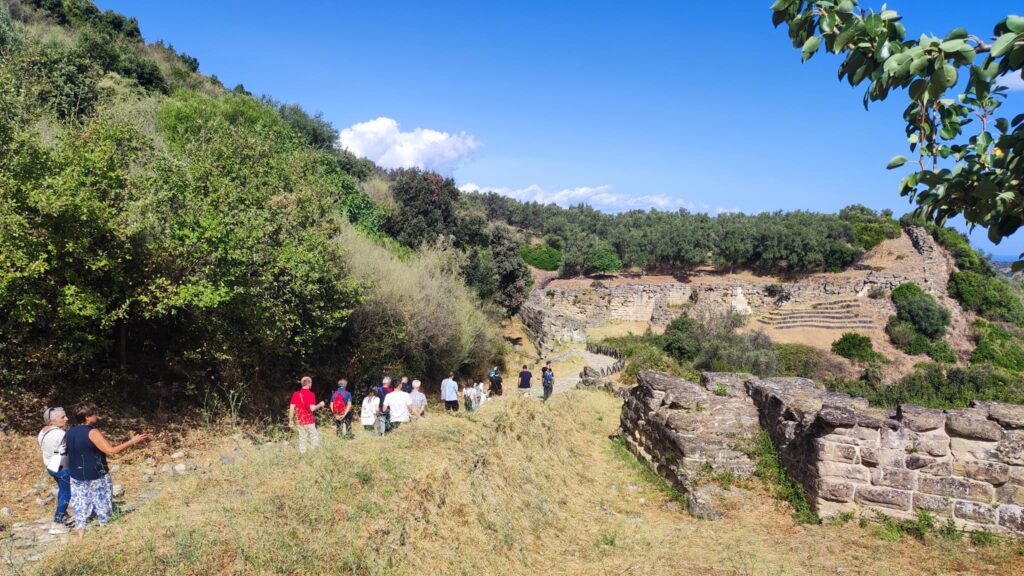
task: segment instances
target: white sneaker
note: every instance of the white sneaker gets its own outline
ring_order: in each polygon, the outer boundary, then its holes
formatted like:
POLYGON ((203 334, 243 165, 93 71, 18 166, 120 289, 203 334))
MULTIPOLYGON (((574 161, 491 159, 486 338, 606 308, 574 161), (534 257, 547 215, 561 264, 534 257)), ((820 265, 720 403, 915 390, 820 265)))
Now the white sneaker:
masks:
POLYGON ((70 531, 66 525, 59 523, 53 523, 51 527, 48 532, 48 533, 52 535, 66 534, 70 531))

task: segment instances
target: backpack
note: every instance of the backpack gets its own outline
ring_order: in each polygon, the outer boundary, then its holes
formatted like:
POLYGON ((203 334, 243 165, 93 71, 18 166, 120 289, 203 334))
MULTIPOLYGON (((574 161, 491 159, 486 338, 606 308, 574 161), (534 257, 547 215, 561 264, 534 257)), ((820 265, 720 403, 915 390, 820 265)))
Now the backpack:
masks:
POLYGON ((552 384, 553 382, 554 377, 553 375, 553 371, 549 370, 547 371, 546 371, 543 377, 543 382, 546 384, 552 384))
POLYGON ((347 390, 341 391, 336 390, 332 396, 331 409, 333 413, 338 414, 344 413, 347 408, 350 401, 351 395, 347 390))

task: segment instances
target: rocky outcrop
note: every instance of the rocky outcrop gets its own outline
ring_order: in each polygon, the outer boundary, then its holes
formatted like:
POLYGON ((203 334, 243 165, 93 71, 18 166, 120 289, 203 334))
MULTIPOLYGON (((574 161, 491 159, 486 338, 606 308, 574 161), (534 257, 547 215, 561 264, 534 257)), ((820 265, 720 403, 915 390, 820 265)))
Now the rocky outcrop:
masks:
POLYGON ((701 385, 657 373, 645 372, 627 396, 622 415, 622 432, 631 451, 653 464, 659 473, 685 489, 691 484, 694 472, 704 466, 747 473, 751 462, 737 456, 738 443, 758 430, 750 421, 755 418, 776 443, 788 474, 804 486, 811 504, 822 517, 847 512, 873 517, 876 513, 901 518, 913 517, 916 509, 927 510, 939 518, 950 518, 964 531, 988 530, 1024 536, 1024 406, 990 402, 975 402, 972 407, 942 411, 906 404, 891 413, 872 409, 864 399, 828 392, 808 380, 797 378, 759 378, 733 374, 704 374, 701 385))

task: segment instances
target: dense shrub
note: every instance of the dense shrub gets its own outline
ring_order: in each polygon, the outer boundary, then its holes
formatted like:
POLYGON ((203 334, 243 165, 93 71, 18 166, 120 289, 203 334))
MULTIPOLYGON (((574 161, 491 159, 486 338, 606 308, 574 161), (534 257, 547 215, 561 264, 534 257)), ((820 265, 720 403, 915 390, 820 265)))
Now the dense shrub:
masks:
POLYGON ((774 283, 766 286, 765 289, 765 294, 769 297, 775 299, 776 304, 781 304, 791 299, 791 292, 781 284, 774 283))
POLYGON ((935 339, 941 337, 950 321, 951 313, 943 307, 914 283, 903 283, 892 292, 891 297, 897 311, 897 317, 901 320, 910 322, 918 332, 930 339, 935 339))
POLYGON ((547 271, 553 271, 558 269, 561 264, 562 257, 560 252, 554 248, 542 243, 533 245, 528 244, 523 246, 521 250, 521 256, 526 263, 536 268, 547 271))
POLYGON ((931 345, 927 353, 931 358, 937 362, 954 363, 957 361, 957 357, 949 342, 942 340, 931 345))
POLYGON ((898 221, 892 218, 892 211, 884 210, 879 213, 861 205, 852 205, 841 210, 838 216, 852 225, 854 242, 861 250, 866 251, 876 246, 886 239, 894 239, 899 237, 901 233, 901 227, 898 221))
POLYGON ((866 362, 877 359, 880 355, 873 348, 872 342, 870 338, 853 332, 845 332, 839 339, 832 343, 831 350, 834 353, 854 361, 866 362))
POLYGON ((673 320, 667 327, 662 336, 662 346, 665 351, 675 358, 682 361, 691 361, 696 358, 700 350, 700 343, 698 337, 698 328, 695 320, 684 314, 673 320))
POLYGON ((626 363, 622 373, 622 381, 627 384, 634 384, 639 373, 646 370, 660 371, 677 376, 694 379, 698 377, 697 373, 681 364, 663 350, 663 342, 661 336, 649 333, 642 335, 630 335, 605 339, 602 343, 619 351, 626 357, 626 363))
POLYGON ((777 361, 777 373, 782 376, 794 376, 808 378, 818 381, 822 381, 836 377, 843 373, 843 367, 840 360, 820 349, 810 346, 798 344, 788 344, 774 343, 773 348, 777 361))
POLYGON ((959 301, 964 310, 971 310, 988 319, 1019 323, 1024 322, 1024 308, 1018 295, 1007 280, 997 276, 988 276, 970 271, 952 272, 948 285, 949 295, 959 301))
POLYGON ((976 344, 971 356, 971 364, 988 364, 1015 373, 1024 373, 1024 334, 1018 329, 978 319, 973 325, 973 334, 976 344))
POLYGON ((911 403, 939 409, 968 406, 972 400, 987 400, 1017 403, 1024 403, 1024 382, 1018 377, 1013 377, 985 367, 956 368, 932 363, 918 365, 914 372, 888 386, 876 388, 863 381, 837 380, 828 383, 829 389, 867 398, 873 406, 893 408, 903 403, 911 403))

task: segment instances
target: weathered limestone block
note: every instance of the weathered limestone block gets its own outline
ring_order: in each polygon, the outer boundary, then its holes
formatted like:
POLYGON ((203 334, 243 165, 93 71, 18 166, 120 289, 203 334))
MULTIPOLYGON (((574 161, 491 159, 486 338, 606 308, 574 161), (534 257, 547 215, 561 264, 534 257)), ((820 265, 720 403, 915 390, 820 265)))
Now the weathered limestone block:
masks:
POLYGON ((1009 482, 1012 484, 1020 485, 1024 486, 1024 466, 1009 466, 1009 482))
POLYGON ((916 478, 917 474, 915 471, 901 468, 882 467, 871 470, 871 480, 873 485, 894 488, 902 490, 914 490, 916 487, 916 478))
POLYGON ((822 478, 817 481, 817 487, 816 494, 821 498, 836 502, 849 502, 853 501, 855 485, 851 482, 827 478, 822 478))
POLYGON ((934 477, 922 475, 918 477, 918 490, 927 494, 950 497, 961 500, 968 500, 977 502, 990 503, 994 500, 994 488, 990 485, 981 482, 955 477, 934 477))
POLYGON ((997 422, 1004 428, 1009 429, 1024 429, 1024 405, 1019 405, 996 402, 980 401, 974 401, 971 406, 988 411, 988 418, 997 422))
POLYGON ((878 429, 868 428, 861 426, 857 426, 853 430, 851 435, 861 440, 862 441, 861 446, 877 446, 880 441, 880 433, 878 429))
POLYGON ((919 432, 924 432, 941 428, 945 423, 945 414, 938 410, 926 408, 917 405, 909 404, 903 404, 898 407, 897 418, 912 431, 919 432))
POLYGON ((999 456, 996 452, 997 442, 980 441, 961 438, 951 438, 950 443, 950 447, 951 453, 955 459, 969 459, 992 460, 998 460, 999 456))
POLYGON ((996 489, 996 497, 998 502, 1013 504, 1021 506, 1024 506, 1024 486, 1006 484, 996 489))
POLYGON ((700 380, 700 384, 708 391, 714 393, 718 393, 721 388, 725 390, 727 396, 738 398, 746 398, 746 383, 747 377, 741 374, 731 373, 709 372, 702 372, 700 380))
POLYGON ((1024 507, 1004 504, 999 507, 998 511, 999 521, 999 525, 1005 528, 1013 531, 1019 534, 1024 534, 1024 507))
POLYGON ((820 477, 825 478, 829 477, 847 479, 866 484, 871 481, 871 472, 865 467, 853 464, 848 464, 836 462, 823 461, 818 463, 818 473, 820 477))
POLYGON ((1001 461, 1008 464, 1017 465, 1024 465, 1024 430, 1011 430, 1006 432, 996 447, 995 451, 1001 461))
POLYGON ((954 515, 958 518, 975 522, 982 524, 992 524, 996 523, 997 517, 997 510, 990 505, 974 502, 956 501, 954 505, 954 515))
POLYGON ((952 473, 957 476, 961 476, 999 486, 1006 483, 1009 479, 1009 467, 1003 463, 973 460, 958 460, 953 463, 952 473))
POLYGON ((917 449, 932 456, 939 457, 943 457, 949 455, 950 439, 944 432, 936 430, 932 432, 920 434, 917 439, 916 444, 917 449))
POLYGON ((879 506, 901 510, 910 510, 913 499, 912 492, 899 490, 891 488, 870 486, 858 486, 856 489, 855 498, 858 503, 875 506, 879 506))
POLYGON ((998 441, 1002 436, 1004 430, 995 422, 988 420, 984 411, 974 408, 956 409, 947 411, 946 420, 946 430, 949 435, 964 438, 987 441, 998 441))
POLYGON ((860 464, 860 458, 857 446, 849 444, 831 442, 821 439, 815 439, 814 442, 820 458, 824 460, 854 464, 860 464))
POLYGON ((953 500, 946 497, 926 494, 919 492, 915 492, 913 499, 913 507, 916 509, 922 509, 942 515, 948 515, 952 514, 952 508, 953 500))

